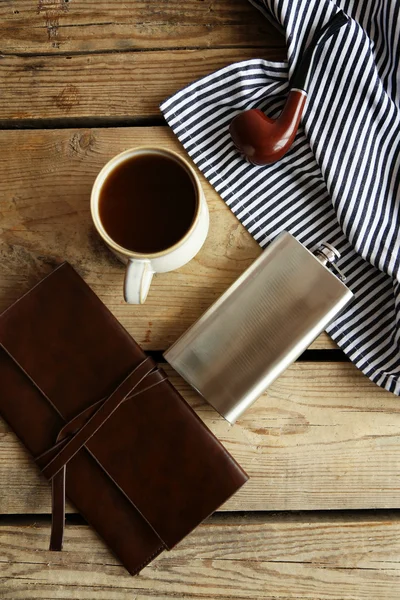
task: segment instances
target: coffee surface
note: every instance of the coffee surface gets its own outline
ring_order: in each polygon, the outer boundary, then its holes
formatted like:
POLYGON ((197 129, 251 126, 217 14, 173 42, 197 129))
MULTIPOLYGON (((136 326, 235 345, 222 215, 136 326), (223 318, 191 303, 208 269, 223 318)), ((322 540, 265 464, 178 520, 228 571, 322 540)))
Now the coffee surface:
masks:
POLYGON ((182 239, 193 223, 197 207, 197 196, 193 181, 187 171, 173 160, 158 154, 140 154, 125 161, 115 168, 107 178, 102 187, 99 200, 99 215, 104 228, 110 237, 119 245, 131 251, 146 254, 159 252, 172 246, 182 239))

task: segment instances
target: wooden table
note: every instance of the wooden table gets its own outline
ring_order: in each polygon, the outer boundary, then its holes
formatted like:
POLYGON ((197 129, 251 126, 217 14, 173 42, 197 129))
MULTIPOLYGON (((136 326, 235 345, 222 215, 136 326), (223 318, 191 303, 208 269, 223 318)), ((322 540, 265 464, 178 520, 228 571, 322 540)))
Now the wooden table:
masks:
MULTIPOLYGON (((400 520, 396 508, 400 503, 400 401, 369 382, 323 334, 233 428, 220 418, 169 368, 170 378, 201 417, 249 473, 251 481, 215 515, 170 553, 160 556, 137 577, 131 578, 92 530, 68 507, 65 550, 61 553, 48 553, 50 498, 48 485, 5 422, 0 422, 0 599, 134 600, 186 598, 204 600, 261 599, 331 600, 398 599, 400 595, 400 520)), ((164 350, 222 293, 261 251, 203 178, 212 223, 206 244, 195 259, 177 272, 156 276, 146 306, 125 306, 122 296, 123 269, 98 238, 90 222, 89 193, 98 170, 117 152, 141 143, 158 144, 185 154, 157 110, 161 100, 191 81, 231 62, 252 57, 280 59, 285 55, 283 38, 244 0, 161 0, 157 2, 86 0, 3 0, 0 4, 1 60, 0 129, 0 310, 5 308, 62 260, 68 259, 139 343, 148 350, 164 350)))

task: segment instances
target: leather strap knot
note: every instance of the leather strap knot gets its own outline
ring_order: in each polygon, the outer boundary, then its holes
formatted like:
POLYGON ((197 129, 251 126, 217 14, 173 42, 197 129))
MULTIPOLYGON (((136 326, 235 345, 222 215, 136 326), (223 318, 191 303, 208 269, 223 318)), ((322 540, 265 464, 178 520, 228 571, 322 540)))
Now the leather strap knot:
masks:
POLYGON ((148 357, 136 367, 108 397, 100 400, 75 417, 60 430, 54 446, 35 459, 46 477, 52 481, 52 527, 50 545, 50 550, 60 551, 62 549, 65 518, 65 489, 66 467, 68 463, 100 428, 122 403, 144 392, 166 380, 166 374, 158 368, 152 358, 148 357))

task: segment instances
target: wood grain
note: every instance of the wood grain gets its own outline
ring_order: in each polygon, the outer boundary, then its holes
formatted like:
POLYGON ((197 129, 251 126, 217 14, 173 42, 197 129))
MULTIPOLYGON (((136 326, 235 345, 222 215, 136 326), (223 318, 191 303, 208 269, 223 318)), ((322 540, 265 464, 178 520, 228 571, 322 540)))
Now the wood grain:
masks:
MULTIPOLYGON (((97 173, 112 156, 125 149, 142 144, 163 146, 185 154, 178 141, 168 128, 90 129, 34 131, 0 131, 0 152, 3 158, 0 164, 0 311, 4 309, 62 260, 67 260, 73 265, 132 335, 145 349, 167 349, 251 263, 262 251, 202 176, 202 182, 210 208, 211 222, 209 235, 203 248, 195 259, 177 271, 155 276, 149 296, 144 306, 125 305, 122 295, 124 267, 105 246, 92 226, 89 208, 90 191, 97 173)), ((313 348, 331 348, 335 346, 325 333, 313 344, 313 348)))
POLYGON ((215 516, 202 525, 170 552, 163 553, 137 577, 130 577, 93 531, 85 526, 67 526, 65 547, 62 553, 48 553, 49 525, 0 527, 0 591, 2 600, 37 599, 130 600, 186 598, 206 600, 260 599, 273 600, 397 600, 400 581, 400 523, 397 515, 389 514, 379 518, 372 515, 357 518, 302 516, 287 518, 277 516, 227 517, 215 516))
POLYGON ((8 120, 24 122, 33 119, 66 119, 115 120, 122 119, 128 121, 138 117, 162 117, 158 107, 163 100, 191 82, 216 70, 238 61, 257 58, 281 59, 283 52, 257 48, 243 49, 163 51, 75 56, 24 57, 6 56, 2 58, 0 79, 2 90, 0 101, 0 124, 9 125, 8 120))
POLYGON ((119 51, 152 48, 247 46, 282 46, 283 39, 269 22, 245 0, 194 0, 184 3, 178 0, 151 2, 140 0, 114 0, 110 2, 103 0, 3 0, 0 4, 0 31, 3 53, 38 53, 42 54, 66 52, 119 51))
MULTIPOLYGON (((170 553, 164 553, 138 577, 130 577, 93 531, 85 526, 67 525, 64 553, 48 553, 49 519, 39 517, 37 526, 0 518, 0 599, 141 600, 185 598, 207 600, 262 599, 279 600, 397 600, 400 581, 400 521, 397 513, 321 514, 282 515, 258 513, 245 515, 216 514, 170 553)), ((142 0, 4 0, 0 3, 1 67, 0 127, 82 124, 125 124, 159 115, 158 106, 163 99, 191 81, 235 61, 256 57, 282 61, 286 54, 283 36, 245 0, 159 0, 153 3, 142 0)), ((109 158, 123 149, 141 144, 159 145, 185 153, 168 128, 81 129, 52 131, 0 131, 0 312, 63 259, 68 259, 144 349, 166 349, 252 262, 261 250, 202 177, 211 215, 210 235, 196 259, 177 272, 156 276, 145 307, 126 306, 122 299, 123 266, 106 250, 91 225, 88 200, 95 176, 109 158)), ((222 419, 168 367, 170 378, 195 410, 252 477, 246 486, 222 508, 226 511, 391 508, 399 506, 400 410, 397 399, 371 383, 349 363, 297 363, 291 367, 233 428, 222 419)), ((50 488, 8 426, 0 420, 0 514, 50 513, 50 488)), ((335 348, 326 335, 321 335, 312 348, 335 348)))
MULTIPOLYGON (((316 363, 300 362, 290 367, 233 427, 228 424, 167 366, 163 365, 169 374, 172 382, 198 414, 249 474, 251 480, 224 506, 224 510, 236 511, 395 508, 399 506, 400 490, 400 406, 397 398, 373 384, 350 363, 316 363)), ((48 483, 39 474, 31 459, 6 425, 0 425, 0 513, 48 513, 50 509, 50 495, 48 483)))

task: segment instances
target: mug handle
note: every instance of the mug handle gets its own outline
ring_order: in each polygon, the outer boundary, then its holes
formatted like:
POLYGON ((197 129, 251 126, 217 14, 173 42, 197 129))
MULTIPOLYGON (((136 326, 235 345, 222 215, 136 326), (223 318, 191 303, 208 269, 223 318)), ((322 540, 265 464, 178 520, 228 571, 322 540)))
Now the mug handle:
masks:
POLYGON ((124 297, 126 302, 130 304, 143 304, 146 299, 154 273, 151 269, 151 265, 149 260, 145 260, 129 259, 126 269, 124 283, 124 297))

